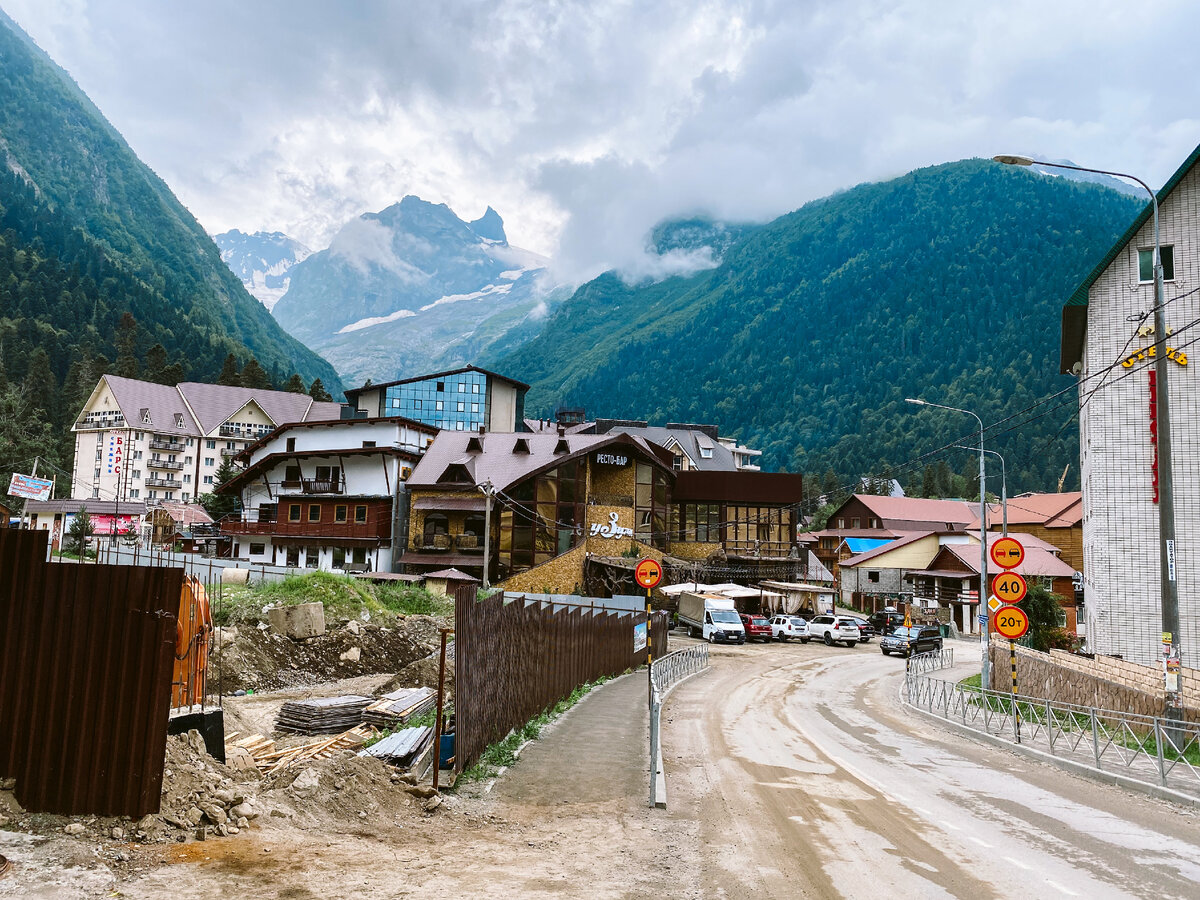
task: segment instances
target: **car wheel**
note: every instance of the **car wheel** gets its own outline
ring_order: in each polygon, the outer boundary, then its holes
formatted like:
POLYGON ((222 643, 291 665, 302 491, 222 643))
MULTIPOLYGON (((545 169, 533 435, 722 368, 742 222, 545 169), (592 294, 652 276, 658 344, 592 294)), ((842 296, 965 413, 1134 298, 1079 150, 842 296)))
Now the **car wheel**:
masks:
POLYGON ((826 646, 832 646, 834 642, 827 631, 823 636, 823 641, 826 646))
POLYGON ((851 640, 845 642, 845 646, 848 648, 852 648, 856 645, 856 641, 851 640))
POLYGON ((711 634, 710 633, 708 640, 709 644, 715 644, 716 642, 715 635, 711 634))
POLYGON ((809 643, 810 639, 810 638, 805 637, 807 638, 801 638, 801 640, 802 644, 806 644, 805 645, 809 643))
POLYGON ((891 655, 890 651, 885 648, 884 649, 881 645, 880 649, 882 654, 886 656, 890 656, 891 655))
POLYGON ((789 636, 783 633, 779 633, 778 640, 781 642, 786 642, 789 638, 789 636))

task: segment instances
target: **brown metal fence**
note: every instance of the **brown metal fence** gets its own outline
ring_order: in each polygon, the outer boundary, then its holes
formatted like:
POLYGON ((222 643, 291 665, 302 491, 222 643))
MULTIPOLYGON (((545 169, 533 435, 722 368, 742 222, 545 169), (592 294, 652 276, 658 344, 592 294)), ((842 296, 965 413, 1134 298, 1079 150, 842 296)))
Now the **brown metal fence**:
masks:
POLYGON ((159 810, 182 569, 123 566, 47 564, 47 531, 0 530, 0 775, 17 778, 16 799, 31 812, 141 816, 159 810))
MULTIPOLYGON (((646 663, 647 649, 634 652, 634 626, 646 623, 646 613, 593 612, 591 608, 517 599, 505 604, 502 592, 483 599, 456 602, 455 769, 460 772, 474 762, 487 747, 571 694, 574 688, 603 676, 615 676, 646 663)), ((667 652, 667 613, 653 613, 649 631, 656 657, 667 652)))

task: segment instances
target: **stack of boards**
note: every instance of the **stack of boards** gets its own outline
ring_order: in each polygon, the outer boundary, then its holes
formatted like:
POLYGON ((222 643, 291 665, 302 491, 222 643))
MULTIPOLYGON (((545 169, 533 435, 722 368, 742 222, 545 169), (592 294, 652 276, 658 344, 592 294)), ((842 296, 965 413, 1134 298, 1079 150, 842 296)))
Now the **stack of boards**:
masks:
POLYGON ((359 756, 371 756, 381 759, 387 764, 404 768, 411 768, 431 746, 435 730, 429 726, 419 726, 400 730, 359 751, 359 756))
POLYGON ((419 687, 398 690, 384 695, 378 700, 367 706, 362 715, 363 722, 386 730, 405 725, 412 719, 436 707, 436 692, 430 687, 419 687))
POLYGON ((353 728, 363 722, 363 713, 372 703, 372 698, 355 695, 291 701, 282 704, 276 723, 276 730, 308 735, 325 734, 338 734, 353 728))

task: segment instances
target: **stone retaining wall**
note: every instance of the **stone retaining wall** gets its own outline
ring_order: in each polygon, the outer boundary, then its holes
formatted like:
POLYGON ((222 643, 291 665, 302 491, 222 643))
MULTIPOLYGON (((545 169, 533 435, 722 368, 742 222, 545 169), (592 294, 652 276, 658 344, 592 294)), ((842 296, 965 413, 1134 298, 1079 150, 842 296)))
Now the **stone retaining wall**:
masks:
MULTIPOLYGON (((1161 716, 1163 711, 1161 670, 1110 657, 1087 658, 1059 651, 1046 654, 1017 646, 1018 692, 1022 695, 1041 698, 1060 703, 1067 703, 1147 716, 1161 716)), ((1011 674, 1008 642, 996 639, 990 644, 991 689, 1006 692, 1011 689, 1011 674)), ((1182 681, 1185 718, 1191 721, 1200 721, 1200 670, 1184 669, 1182 681)))

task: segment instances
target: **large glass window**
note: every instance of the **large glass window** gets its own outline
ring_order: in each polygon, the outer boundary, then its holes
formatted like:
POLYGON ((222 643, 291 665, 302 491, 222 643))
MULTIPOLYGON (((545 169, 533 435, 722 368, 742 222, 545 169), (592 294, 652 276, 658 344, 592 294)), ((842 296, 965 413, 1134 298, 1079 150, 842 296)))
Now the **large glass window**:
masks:
POLYGON ((667 545, 667 519, 669 503, 667 475, 656 467, 640 461, 636 463, 635 510, 635 538, 660 549, 665 549, 667 545))
POLYGON ((733 552, 764 556, 786 556, 790 550, 792 541, 791 513, 787 508, 754 506, 727 506, 726 511, 726 549, 733 552))
POLYGON ((721 518, 721 504, 685 503, 677 507, 677 540, 688 542, 721 542, 720 522, 721 518))
MULTIPOLYGON (((1139 275, 1139 282, 1143 283, 1154 282, 1153 261, 1154 251, 1153 247, 1138 250, 1139 275)), ((1173 245, 1160 246, 1164 281, 1174 281, 1173 245)))
MULTIPOLYGON (((501 507, 499 514, 499 544, 497 558, 501 573, 505 575, 546 562, 574 547, 582 537, 582 524, 584 520, 582 480, 585 472, 577 460, 573 460, 514 487, 508 492, 513 501, 501 507)), ((469 522, 482 534, 482 517, 471 517, 464 525, 464 531, 470 531, 469 522)))
POLYGON ((382 407, 386 414, 402 416, 427 423, 446 430, 473 431, 487 424, 486 376, 476 372, 467 372, 457 376, 452 383, 434 380, 420 380, 388 387, 382 407), (477 395, 483 402, 465 403, 455 398, 453 402, 443 402, 447 393, 477 395))

